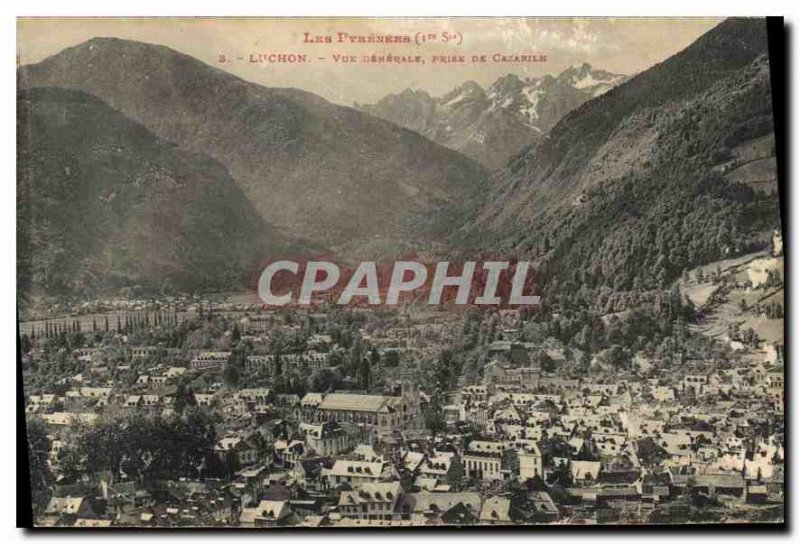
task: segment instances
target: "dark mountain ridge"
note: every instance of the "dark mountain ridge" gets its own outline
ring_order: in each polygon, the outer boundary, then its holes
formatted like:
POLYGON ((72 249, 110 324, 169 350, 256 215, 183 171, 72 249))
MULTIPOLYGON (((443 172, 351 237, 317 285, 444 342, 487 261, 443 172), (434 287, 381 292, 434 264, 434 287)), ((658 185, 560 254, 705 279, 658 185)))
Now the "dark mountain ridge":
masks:
POLYGON ((681 52, 567 114, 551 131, 548 138, 510 162, 487 186, 495 188, 485 203, 476 204, 475 220, 452 238, 472 255, 477 248, 538 259, 550 279, 548 290, 556 297, 576 298, 603 306, 611 293, 626 293, 666 287, 684 268, 737 253, 758 244, 757 235, 779 219, 775 199, 754 193, 748 186, 727 181, 719 169, 720 157, 730 153, 731 146, 772 132, 772 113, 765 22, 760 19, 727 19, 681 52))
POLYGON ((465 195, 475 191, 485 172, 475 163, 412 132, 350 108, 334 105, 315 95, 294 89, 267 88, 241 79, 166 47, 112 38, 97 38, 63 51, 35 65, 20 67, 22 86, 54 86, 80 90, 96 96, 157 135, 187 150, 209 155, 225 166, 264 220, 290 232, 350 257, 391 253, 424 247, 439 240, 460 216, 459 204, 465 195))
POLYGON ((284 252, 303 253, 302 246, 292 246, 261 219, 221 164, 205 155, 178 149, 98 99, 80 91, 52 88, 34 88, 18 93, 18 285, 22 300, 44 295, 112 292, 122 287, 139 286, 151 292, 162 290, 211 290, 239 286, 258 269, 261 260, 284 252))

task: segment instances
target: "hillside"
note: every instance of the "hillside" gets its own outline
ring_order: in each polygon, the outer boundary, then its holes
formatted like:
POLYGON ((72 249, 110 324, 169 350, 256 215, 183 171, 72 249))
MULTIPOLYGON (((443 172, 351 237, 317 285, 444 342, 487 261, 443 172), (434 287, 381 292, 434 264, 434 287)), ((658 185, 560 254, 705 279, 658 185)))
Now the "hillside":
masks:
POLYGON ((50 88, 38 88, 21 92, 18 98, 18 224, 18 284, 21 295, 30 299, 46 294, 96 293, 128 286, 139 286, 152 290, 164 289, 193 290, 241 286, 248 275, 256 271, 260 259, 293 249, 260 218, 222 165, 206 156, 178 149, 94 97, 78 91, 50 88))
POLYGON ((755 361, 774 362, 772 347, 784 345, 784 329, 785 301, 784 282, 785 272, 783 255, 773 253, 771 246, 768 251, 742 255, 736 258, 719 261, 688 271, 677 283, 701 314, 697 322, 691 325, 690 330, 726 344, 734 351, 744 351, 748 348, 760 347, 747 357, 753 357, 755 361))
POLYGON ((389 253, 424 248, 442 237, 461 216, 457 204, 477 188, 484 175, 482 168, 461 155, 414 133, 350 108, 334 105, 315 95, 298 90, 270 88, 250 83, 166 47, 111 38, 96 38, 37 63, 19 68, 23 87, 50 86, 81 90, 96 96, 157 135, 187 151, 206 154, 224 165, 263 219, 286 231, 351 257, 389 253))
POLYGON ((415 131, 445 146, 459 151, 491 169, 501 168, 511 158, 529 146, 542 141, 544 135, 566 114, 590 99, 601 95, 625 80, 626 76, 593 69, 589 64, 568 68, 556 76, 547 75, 540 77, 523 79, 512 73, 497 79, 487 90, 474 82, 468 81, 441 97, 435 98, 423 91, 408 89, 399 94, 388 95, 375 104, 355 104, 359 109, 415 131))
POLYGON ((731 149, 772 133, 772 113, 765 23, 755 19, 728 19, 681 52, 571 112, 551 130, 549 138, 516 159, 495 176, 490 186, 496 188, 485 203, 476 203, 476 219, 454 237, 464 248, 531 256, 540 260, 550 277, 550 292, 568 300, 607 301, 609 291, 618 293, 666 287, 683 269, 756 248, 761 242, 759 234, 780 225, 776 198, 731 179, 725 179, 718 166, 734 154, 731 149))

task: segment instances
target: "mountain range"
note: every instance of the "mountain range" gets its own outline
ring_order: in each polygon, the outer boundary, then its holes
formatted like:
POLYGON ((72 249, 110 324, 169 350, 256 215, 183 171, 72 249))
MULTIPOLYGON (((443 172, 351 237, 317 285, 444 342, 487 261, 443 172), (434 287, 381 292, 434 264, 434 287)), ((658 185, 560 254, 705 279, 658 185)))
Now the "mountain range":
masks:
POLYGON ((728 19, 695 41, 688 48, 570 112, 550 130, 548 137, 510 162, 486 184, 489 194, 474 208, 473 219, 452 238, 473 256, 477 250, 536 258, 547 271, 551 294, 604 305, 610 294, 664 288, 687 267, 720 259, 759 245, 759 234, 780 226, 777 199, 752 190, 746 183, 730 183, 723 175, 721 165, 736 155, 742 146, 773 133, 772 104, 765 21, 761 19, 728 19))
POLYGON ((80 91, 57 88, 34 88, 18 94, 18 138, 23 143, 18 153, 18 279, 20 291, 32 297, 48 293, 89 292, 93 289, 115 289, 138 285, 152 290, 203 289, 239 286, 247 273, 256 273, 261 255, 301 252, 301 248, 292 248, 283 237, 263 221, 222 164, 205 155, 176 148, 96 98, 80 91))
POLYGON ((486 171, 474 162, 411 131, 348 107, 337 106, 315 95, 297 89, 271 88, 251 83, 167 47, 113 38, 96 38, 59 53, 39 63, 19 68, 21 87, 55 87, 78 90, 94 96, 163 139, 187 151, 204 154, 222 163, 264 221, 283 232, 356 259, 357 255, 420 250, 440 239, 458 217, 458 207, 451 205, 477 189, 486 171))
POLYGON ((556 76, 524 80, 510 74, 485 89, 469 81, 439 99, 411 89, 370 106, 343 107, 301 90, 259 86, 163 46, 99 37, 19 69, 18 269, 21 285, 62 292, 135 283, 165 288, 207 289, 240 283, 278 253, 325 255, 344 260, 415 254, 470 258, 499 255, 536 260, 545 275, 549 299, 565 304, 580 300, 610 309, 646 289, 662 289, 686 268, 753 248, 779 219, 776 197, 753 190, 745 175, 727 176, 741 161, 741 149, 772 134, 772 112, 765 22, 761 19, 728 19, 671 58, 630 78, 578 65, 556 76))
POLYGON ((415 131, 447 147, 459 151, 490 169, 501 168, 511 158, 529 146, 542 141, 544 135, 566 114, 590 99, 597 97, 626 80, 627 76, 594 69, 587 63, 566 69, 555 77, 551 75, 523 79, 512 73, 498 79, 485 90, 475 81, 468 81, 441 97, 435 98, 424 91, 408 89, 398 94, 389 95, 374 104, 355 104, 356 108, 415 131))

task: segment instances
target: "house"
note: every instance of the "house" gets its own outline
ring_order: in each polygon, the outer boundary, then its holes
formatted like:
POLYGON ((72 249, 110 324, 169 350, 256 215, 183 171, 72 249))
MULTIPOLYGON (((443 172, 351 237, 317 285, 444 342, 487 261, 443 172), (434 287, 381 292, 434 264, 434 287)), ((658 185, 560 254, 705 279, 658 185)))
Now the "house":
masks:
POLYGON ((270 368, 274 361, 274 355, 250 355, 245 358, 244 365, 245 372, 253 373, 270 368))
POLYGON ((747 489, 746 502, 753 504, 762 504, 767 502, 768 497, 768 493, 767 486, 762 484, 752 484, 748 485, 747 489))
POLYGON ((88 497, 67 497, 52 496, 44 511, 44 517, 49 518, 59 525, 73 525, 80 518, 98 518, 90 503, 88 497))
MULTIPOLYGON (((457 526, 472 525, 478 522, 478 518, 474 510, 471 509, 463 503, 460 502, 441 514, 440 518, 441 522, 447 525, 453 525, 457 526)), ((435 511, 432 516, 435 520, 436 513, 435 511)))
POLYGON ((310 424, 302 423, 300 426, 300 431, 305 434, 305 442, 309 449, 314 451, 319 455, 327 456, 330 455, 336 455, 351 450, 359 444, 364 436, 357 426, 345 423, 338 423, 335 421, 327 421, 317 424, 310 424))
POLYGON ((484 502, 479 515, 479 521, 483 524, 501 525, 511 523, 510 512, 511 502, 509 498, 496 496, 488 498, 484 502))
POLYGON ((329 360, 329 354, 312 350, 302 353, 283 354, 278 358, 281 366, 281 371, 288 371, 292 372, 297 371, 310 374, 328 366, 329 360))
POLYGON ((223 366, 227 363, 232 353, 228 351, 220 351, 218 352, 204 352, 194 357, 190 363, 190 368, 194 371, 204 372, 210 370, 221 370, 223 366))
POLYGON ((660 402, 670 402, 675 400, 675 394, 673 388, 665 386, 655 386, 650 389, 651 396, 657 401, 660 402))
POLYGON ((703 393, 708 384, 708 376, 702 375, 685 375, 682 381, 682 385, 684 390, 689 390, 693 391, 695 395, 699 395, 703 393))
POLYGON ((28 398, 28 402, 26 405, 26 413, 34 413, 45 410, 55 405, 56 401, 56 395, 52 394, 45 394, 41 395, 32 395, 28 398))
POLYGON ((238 495, 240 496, 242 505, 250 505, 250 503, 259 499, 265 477, 269 474, 269 465, 264 464, 252 465, 240 470, 236 473, 232 484, 238 495))
POLYGON ((426 458, 425 454, 421 452, 409 451, 403 453, 401 461, 402 465, 408 472, 412 473, 416 473, 422 465, 426 458))
POLYGON ((484 402, 488 400, 489 396, 488 389, 486 386, 476 385, 462 387, 461 394, 462 401, 466 403, 477 402, 484 402))
POLYGON ((560 513, 558 508, 549 494, 544 491, 535 491, 528 494, 528 500, 532 507, 531 518, 536 521, 540 520, 546 522, 552 522, 558 519, 560 513))
POLYGON ((273 399, 273 394, 271 389, 267 388, 246 388, 244 389, 240 389, 237 394, 237 398, 240 400, 250 404, 270 404, 273 399))
POLYGON ((500 441, 472 440, 468 446, 468 451, 483 453, 493 453, 500 454, 510 448, 510 444, 508 442, 500 441))
POLYGON ((238 436, 227 436, 218 441, 214 447, 214 451, 222 461, 233 459, 240 466, 246 466, 258 462, 259 452, 257 447, 242 437, 238 436))
POLYGON ((109 387, 81 387, 78 391, 81 398, 86 399, 96 399, 104 401, 107 401, 112 394, 113 388, 109 387))
POLYGON ((465 476, 482 480, 500 480, 504 479, 504 475, 502 471, 503 457, 500 453, 472 451, 463 453, 461 460, 465 476))
POLYGON ((100 362, 102 355, 102 348, 92 347, 94 348, 84 347, 73 350, 73 356, 80 361, 87 362, 100 362))
POLYGON ((162 349, 157 346, 135 346, 130 348, 130 352, 131 358, 135 360, 144 359, 148 357, 151 357, 159 353, 162 349))
POLYGON ((703 492, 710 496, 718 496, 725 495, 740 498, 745 498, 745 494, 746 484, 740 473, 718 473, 720 474, 695 475, 694 490, 703 492))
POLYGON ((140 405, 146 408, 151 408, 158 407, 161 403, 161 398, 157 395, 141 395, 141 401, 140 405))
POLYGON ((168 381, 168 377, 165 375, 159 375, 157 376, 151 376, 150 380, 150 384, 153 388, 164 387, 168 381))
POLYGON ((352 455, 357 459, 365 461, 382 461, 383 457, 377 454, 377 453, 372 446, 368 444, 360 443, 353 450, 352 455))
POLYGON ((328 479, 323 477, 323 470, 329 469, 333 466, 333 462, 330 457, 314 457, 312 458, 304 458, 295 463, 291 473, 299 485, 301 485, 306 491, 319 493, 327 491, 328 483, 328 479))
POLYGON ((518 450, 517 455, 519 466, 519 475, 520 481, 524 482, 529 479, 544 476, 542 455, 537 445, 534 441, 530 441, 523 449, 518 450))
POLYGON ((586 461, 574 460, 570 462, 570 470, 573 480, 577 483, 591 483, 597 481, 601 470, 601 463, 598 461, 586 461))
POLYGON ((305 453, 305 445, 303 441, 297 440, 278 440, 274 442, 274 460, 276 466, 289 469, 293 468, 305 453))
POLYGON ((165 371, 165 375, 168 379, 172 379, 186 374, 188 368, 176 366, 169 366, 165 371))
POLYGON ((418 467, 419 473, 423 478, 431 478, 435 479, 440 483, 454 485, 460 481, 463 475, 463 468, 461 463, 456 455, 449 453, 439 453, 439 454, 425 458, 418 467))
POLYGON ((289 501, 282 501, 262 500, 257 506, 249 508, 242 508, 239 520, 239 526, 257 528, 283 526, 292 525, 297 522, 297 519, 288 502, 289 501))
POLYGON ((275 354, 259 355, 251 355, 245 358, 244 365, 245 370, 250 373, 254 372, 265 371, 271 376, 276 376, 281 373, 288 372, 300 372, 304 374, 310 374, 328 366, 329 366, 329 354, 312 350, 302 353, 295 353, 283 354, 276 356, 275 354))
POLYGON ((378 461, 373 462, 359 461, 343 459, 337 459, 331 468, 327 470, 323 469, 323 474, 328 480, 329 487, 334 488, 345 483, 353 489, 360 488, 363 484, 379 482, 393 477, 397 478, 397 473, 390 464, 378 461))
POLYGON ((479 492, 431 492, 423 491, 418 493, 407 493, 403 495, 397 507, 402 519, 407 519, 415 521, 419 524, 425 524, 439 520, 445 523, 463 524, 474 523, 478 520, 481 510, 482 502, 479 492), (452 510, 460 505, 456 510, 452 510))
POLYGON ((307 518, 309 516, 318 516, 322 512, 323 507, 327 509, 329 505, 327 499, 308 497, 310 498, 299 498, 290 500, 289 504, 292 510, 300 520, 307 518))
POLYGON ((377 520, 377 519, 390 520, 395 517, 397 504, 402 492, 400 481, 381 483, 365 483, 358 490, 342 491, 340 495, 338 505, 339 511, 343 517, 349 518, 377 520))
POLYGON ((195 393, 194 398, 197 406, 202 407, 211 407, 214 405, 215 395, 213 394, 205 394, 195 393))
POLYGON ((47 429, 51 431, 66 430, 76 425, 85 424, 93 424, 99 416, 95 413, 88 412, 84 413, 62 412, 55 412, 50 414, 42 414, 41 417, 44 422, 47 429))
POLYGON ((526 366, 513 367, 497 359, 493 359, 486 366, 484 370, 483 382, 484 386, 496 385, 525 387, 526 388, 535 389, 539 387, 541 378, 541 373, 539 369, 534 367, 526 366))

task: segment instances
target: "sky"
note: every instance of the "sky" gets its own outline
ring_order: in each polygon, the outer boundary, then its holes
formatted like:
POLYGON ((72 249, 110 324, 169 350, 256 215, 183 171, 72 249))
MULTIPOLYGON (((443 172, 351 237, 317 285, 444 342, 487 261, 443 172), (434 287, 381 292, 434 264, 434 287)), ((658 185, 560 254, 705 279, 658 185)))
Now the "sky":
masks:
POLYGON ((302 88, 339 104, 369 103, 411 87, 440 97, 469 79, 487 88, 497 78, 512 72, 524 78, 559 73, 570 66, 586 62, 599 69, 630 75, 640 72, 678 52, 722 21, 716 18, 293 18, 20 18, 17 25, 18 63, 34 63, 94 37, 116 37, 164 45, 246 79, 266 86, 302 88), (358 60, 373 53, 423 57, 425 64, 391 64, 343 63, 334 61, 334 55, 356 55, 358 60), (408 35, 413 43, 338 43, 338 31, 352 36, 383 35, 408 35), (272 54, 305 54, 309 62, 299 63, 250 62, 251 56, 272 54), (546 62, 511 63, 490 62, 493 55, 544 55, 546 62), (462 56, 471 61, 472 55, 486 55, 489 63, 433 63, 433 56, 443 56, 462 56), (335 43, 304 43, 305 31, 316 37, 330 35, 335 43), (423 43, 415 43, 417 38, 431 36, 423 43), (454 39, 444 43, 444 35, 454 39))

